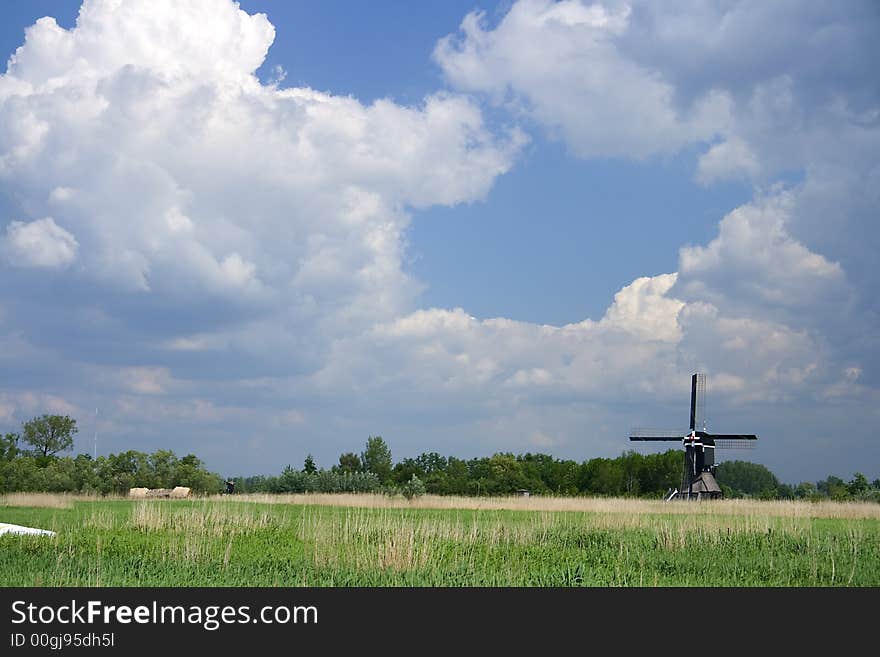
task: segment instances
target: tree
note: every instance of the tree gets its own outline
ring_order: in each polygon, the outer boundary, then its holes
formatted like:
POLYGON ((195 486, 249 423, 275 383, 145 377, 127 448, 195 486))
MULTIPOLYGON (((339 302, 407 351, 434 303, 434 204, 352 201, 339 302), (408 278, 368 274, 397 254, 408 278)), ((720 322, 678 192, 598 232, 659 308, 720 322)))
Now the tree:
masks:
POLYGON ((715 477, 719 484, 724 484, 736 490, 745 495, 767 498, 776 496, 779 488, 780 483, 774 474, 763 465, 744 461, 735 460, 719 463, 716 468, 715 477))
POLYGON ((18 443, 20 439, 19 435, 15 433, 8 433, 4 435, 0 435, 0 461, 9 461, 15 458, 18 453, 18 443))
POLYGON ((610 495, 620 495, 624 492, 625 484, 625 475, 621 459, 594 458, 583 463, 580 468, 579 479, 579 489, 589 494, 610 495))
POLYGON ((416 497, 419 497, 425 494, 426 490, 424 483, 414 474, 413 474, 407 483, 405 483, 402 489, 402 494, 407 500, 411 500, 416 497))
POLYGON ((435 452, 428 453, 424 453, 415 459, 417 466, 427 475, 428 475, 444 471, 448 464, 448 459, 435 452))
POLYGON ((165 488, 171 488, 178 484, 175 479, 175 472, 178 460, 172 450, 158 450, 148 457, 148 462, 151 472, 151 482, 150 487, 165 488))
POLYGON ((490 482, 487 483, 493 494, 512 494, 521 489, 529 489, 524 475, 522 465, 512 453, 496 453, 488 460, 490 482))
POLYGON ((869 489, 869 484, 867 479, 861 472, 856 472, 853 479, 847 484, 847 489, 850 495, 854 497, 858 497, 867 493, 869 489))
POLYGON ((390 449, 381 436, 370 436, 367 441, 365 450, 361 456, 361 462, 365 471, 374 473, 379 479, 382 484, 390 482, 392 471, 392 458, 390 449))
POLYGON ((38 418, 34 418, 24 423, 22 436, 25 442, 31 445, 45 457, 63 451, 71 449, 73 445, 73 434, 77 432, 76 421, 68 416, 50 415, 45 414, 38 418))
POLYGON ((308 454, 305 459, 303 468, 302 472, 310 474, 317 472, 317 467, 313 458, 311 454, 308 454))
POLYGON ((817 489, 826 496, 834 500, 841 501, 849 499, 850 495, 846 483, 840 478, 832 475, 823 480, 817 482, 817 489))
POLYGON ((426 473, 419 465, 417 459, 406 458, 394 465, 392 472, 392 477, 395 483, 404 484, 409 481, 412 476, 417 476, 424 477, 426 473))
POLYGON ((333 466, 332 470, 342 473, 350 473, 361 472, 363 469, 360 457, 357 454, 350 452, 340 455, 338 465, 333 466))
POLYGON ((794 496, 798 499, 807 499, 811 501, 818 501, 822 497, 815 485, 811 482, 801 482, 794 488, 794 496))

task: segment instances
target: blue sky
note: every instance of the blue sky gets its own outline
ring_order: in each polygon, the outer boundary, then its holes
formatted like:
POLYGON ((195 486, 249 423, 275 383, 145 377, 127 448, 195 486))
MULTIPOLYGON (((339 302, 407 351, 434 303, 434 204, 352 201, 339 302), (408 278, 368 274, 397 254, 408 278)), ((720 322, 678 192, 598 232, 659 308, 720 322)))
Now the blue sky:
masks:
POLYGON ((467 457, 502 451, 541 451, 577 459, 620 454, 631 425, 683 425, 690 371, 709 373, 709 428, 757 432, 760 449, 739 456, 766 463, 786 481, 880 473, 880 448, 864 428, 878 419, 876 254, 880 125, 880 85, 874 72, 880 17, 872 2, 805 10, 796 3, 589 4, 575 0, 486 3, 217 2, 190 4, 92 1, 78 2, 6 2, 0 37, 10 62, 0 84, 0 366, 0 429, 13 430, 35 413, 68 412, 80 421, 79 449, 88 452, 96 429, 101 453, 126 449, 193 451, 222 474, 273 472, 312 453, 326 467, 343 451, 358 451, 370 434, 383 434, 397 458, 431 450, 467 457))

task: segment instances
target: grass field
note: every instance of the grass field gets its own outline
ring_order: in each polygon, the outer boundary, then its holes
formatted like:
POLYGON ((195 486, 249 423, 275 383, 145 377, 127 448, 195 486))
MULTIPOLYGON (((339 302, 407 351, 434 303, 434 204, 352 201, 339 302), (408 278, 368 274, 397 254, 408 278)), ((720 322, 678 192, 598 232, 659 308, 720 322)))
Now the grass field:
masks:
POLYGON ((135 500, 23 494, 0 496, 0 521, 55 530, 57 537, 0 536, 0 586, 784 586, 880 586, 880 505, 851 503, 766 502, 735 500, 695 503, 669 503, 623 499, 483 498, 424 497, 412 502, 371 495, 234 496, 187 500, 135 500))

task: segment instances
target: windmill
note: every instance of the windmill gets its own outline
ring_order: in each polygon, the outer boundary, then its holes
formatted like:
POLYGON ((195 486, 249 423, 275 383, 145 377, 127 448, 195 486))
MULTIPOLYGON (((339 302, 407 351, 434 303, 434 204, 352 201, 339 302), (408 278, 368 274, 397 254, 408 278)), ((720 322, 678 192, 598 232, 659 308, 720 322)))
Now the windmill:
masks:
POLYGON ((716 449, 751 448, 758 436, 751 434, 711 434, 706 431, 705 413, 706 374, 694 373, 691 380, 690 424, 688 432, 667 431, 647 429, 634 429, 629 439, 633 441, 681 441, 684 449, 684 463, 681 489, 674 491, 666 497, 667 500, 679 497, 686 499, 699 499, 703 497, 713 499, 722 497, 722 492, 714 476, 714 453, 716 449))

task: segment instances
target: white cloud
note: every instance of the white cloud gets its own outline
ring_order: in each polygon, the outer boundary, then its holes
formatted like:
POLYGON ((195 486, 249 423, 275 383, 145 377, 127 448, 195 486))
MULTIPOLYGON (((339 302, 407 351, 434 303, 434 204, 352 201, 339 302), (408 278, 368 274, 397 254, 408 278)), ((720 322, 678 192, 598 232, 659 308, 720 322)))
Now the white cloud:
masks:
POLYGON ((14 221, 6 227, 6 234, 0 245, 8 261, 17 266, 56 269, 67 267, 76 259, 79 245, 76 239, 72 234, 56 224, 53 218, 48 217, 30 222, 14 221))
POLYGON ((37 415, 41 415, 45 413, 68 415, 75 419, 81 416, 82 408, 76 403, 65 397, 58 395, 28 390, 16 390, 12 392, 0 392, 0 418, 7 422, 19 425, 37 415))
POLYGON ((121 373, 124 384, 130 391, 142 394, 161 394, 167 392, 172 378, 167 368, 159 367, 132 367, 130 368, 125 368, 121 373))
POLYGON ((843 362, 880 362, 880 345, 863 337, 875 321, 877 309, 872 260, 878 246, 875 226, 878 163, 880 86, 865 54, 877 49, 877 17, 863 4, 801 13, 789 5, 631 3, 534 0, 519 0, 493 25, 480 12, 466 16, 458 33, 438 42, 434 55, 453 87, 480 94, 560 137, 580 157, 618 156, 631 158, 696 149, 694 178, 705 185, 733 179, 755 183, 755 197, 720 220, 718 236, 705 245, 686 245, 681 249, 678 274, 638 279, 622 289, 598 326, 584 325, 592 340, 606 340, 615 353, 602 375, 629 372, 627 355, 640 354, 651 373, 672 363, 711 369, 725 390, 755 396, 818 395, 814 386, 833 386, 843 362), (667 340, 669 349, 643 353, 646 340, 667 340), (780 175, 803 177, 802 183, 773 184, 780 175), (631 345, 619 337, 620 330, 640 340, 631 345), (785 26, 771 32, 762 29, 767 24, 785 26))
POLYGON ((741 178, 757 178, 760 173, 760 165, 756 157, 749 147, 741 138, 732 137, 713 146, 699 158, 696 175, 697 179, 705 185, 719 180, 741 178))
POLYGON ((679 277, 676 293, 686 299, 704 300, 729 310, 747 315, 762 314, 792 321, 804 322, 810 315, 846 312, 852 295, 841 266, 810 250, 791 236, 788 231, 798 193, 784 190, 775 190, 731 212, 720 221, 718 236, 705 246, 683 247, 680 252, 679 277))
POLYGON ((557 445, 559 441, 552 436, 540 431, 535 431, 530 437, 532 444, 539 448, 544 449, 551 448, 557 445))
POLYGON ((41 18, 26 31, 26 42, 10 58, 10 71, 15 78, 36 86, 61 88, 72 72, 80 76, 108 77, 127 66, 147 71, 169 82, 185 78, 227 81, 234 84, 248 81, 249 76, 262 62, 274 38, 274 28, 264 14, 249 15, 232 2, 222 3, 199 0, 182 4, 172 2, 92 0, 81 6, 75 31, 63 30, 52 17, 41 18))
POLYGON ((677 280, 677 274, 664 274, 653 277, 641 277, 619 291, 614 298, 614 303, 610 306, 602 320, 602 325, 613 326, 628 332, 644 340, 657 340, 676 342, 681 336, 677 318, 680 311, 685 304, 676 298, 666 296, 677 280))
POLYGON ((71 199, 76 191, 68 187, 59 186, 52 190, 49 197, 50 201, 62 203, 71 199))
MULTIPOLYGON (((484 197, 495 179, 511 167, 524 138, 517 130, 498 136, 485 127, 478 104, 462 96, 440 93, 427 97, 419 107, 405 107, 384 99, 367 106, 353 98, 259 83, 254 74, 274 39, 274 29, 263 14, 248 15, 231 2, 117 2, 85 1, 74 29, 66 30, 47 17, 28 30, 0 82, 0 182, 24 198, 28 211, 63 206, 65 230, 47 220, 11 226, 7 240, 16 262, 46 266, 70 265, 78 249, 82 276, 103 288, 145 294, 170 313, 187 313, 187 297, 204 293, 266 316, 281 307, 301 329, 303 320, 344 331, 410 307, 420 287, 402 271, 403 234, 410 220, 407 208, 476 201, 484 197)), ((190 312, 190 332, 224 329, 190 312)))
POLYGON ((7 402, 0 398, 0 420, 5 421, 3 422, 11 423, 13 419, 13 414, 16 407, 12 404, 7 402))
POLYGON ((555 3, 549 0, 519 0, 494 28, 487 27, 484 14, 474 11, 463 20, 459 35, 445 37, 437 45, 434 55, 449 81, 459 89, 487 93, 497 102, 512 105, 562 137, 573 151, 583 157, 617 156, 642 158, 657 153, 673 153, 690 142, 708 140, 723 130, 728 118, 730 100, 725 94, 709 91, 683 109, 676 102, 675 88, 660 73, 621 55, 616 41, 629 29, 630 8, 624 5, 614 8, 572 0, 555 3))

